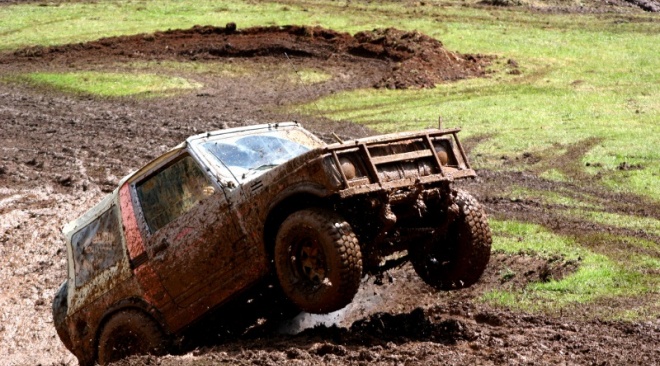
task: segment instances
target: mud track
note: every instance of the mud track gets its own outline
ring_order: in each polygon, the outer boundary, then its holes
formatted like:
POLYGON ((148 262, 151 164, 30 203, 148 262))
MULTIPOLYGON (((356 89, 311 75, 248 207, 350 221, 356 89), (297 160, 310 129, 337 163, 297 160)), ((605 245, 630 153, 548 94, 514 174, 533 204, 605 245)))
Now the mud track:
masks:
MULTIPOLYGON (((441 43, 420 34, 385 29, 352 36, 320 28, 284 27, 233 31, 227 28, 197 27, 187 30, 105 39, 90 43, 44 48, 32 48, 0 55, 0 74, 14 74, 36 70, 116 70, 133 61, 195 60, 208 63, 230 63, 256 70, 251 74, 228 77, 210 73, 178 73, 205 85, 195 92, 164 98, 125 98, 107 99, 70 95, 16 83, 0 83, 0 256, 6 259, 0 269, 0 364, 76 364, 56 337, 50 314, 50 301, 65 276, 64 245, 59 231, 63 224, 81 214, 117 185, 119 179, 190 135, 217 128, 283 120, 300 120, 310 129, 327 138, 332 131, 344 138, 373 134, 368 129, 348 122, 336 122, 282 112, 281 104, 295 104, 343 90, 365 87, 426 87, 439 82, 483 75, 489 57, 462 55, 444 49, 441 43), (281 69, 271 68, 273 64, 289 62, 283 54, 287 53, 294 67, 317 68, 333 75, 332 79, 308 89, 278 78, 281 69)), ((355 302, 342 312, 329 317, 302 316, 275 326, 257 321, 246 331, 228 336, 213 328, 199 330, 208 337, 184 342, 183 356, 145 357, 121 361, 120 365, 181 365, 234 364, 238 365, 321 364, 335 365, 450 364, 652 364, 660 361, 660 322, 639 323, 601 322, 585 314, 532 315, 495 309, 477 300, 481 294, 496 288, 522 288, 530 282, 562 277, 574 271, 580 263, 495 254, 482 280, 470 289, 440 294, 422 283, 409 265, 393 270, 382 278, 365 278, 355 302), (517 274, 503 282, 501 274, 506 268, 517 274)), ((584 232, 608 229, 596 224, 565 220, 561 213, 566 207, 512 201, 497 194, 513 182, 529 189, 570 191, 591 198, 611 212, 640 212, 634 197, 610 194, 591 187, 588 179, 570 186, 543 180, 532 174, 506 174, 481 170, 479 179, 463 186, 484 203, 490 215, 499 218, 522 218, 580 238, 584 232)), ((644 215, 660 218, 660 207, 646 204, 644 215)), ((630 236, 657 240, 637 231, 630 236)), ((468 148, 478 143, 479 139, 465 141, 468 148)), ((155 72, 172 72, 155 64, 155 72)), ((527 156, 516 162, 525 167, 527 156)))

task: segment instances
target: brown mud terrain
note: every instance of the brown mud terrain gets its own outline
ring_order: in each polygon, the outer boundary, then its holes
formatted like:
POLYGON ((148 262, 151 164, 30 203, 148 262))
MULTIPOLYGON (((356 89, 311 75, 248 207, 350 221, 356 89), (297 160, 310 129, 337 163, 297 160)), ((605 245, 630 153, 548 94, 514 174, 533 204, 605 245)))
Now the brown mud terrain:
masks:
MULTIPOLYGON (((458 54, 445 49, 440 42, 421 34, 392 29, 363 32, 353 36, 326 29, 302 27, 237 29, 225 28, 205 27, 105 39, 83 44, 30 48, 0 55, 0 72, 9 74, 40 70, 130 70, 131 63, 148 61, 161 73, 176 73, 168 68, 158 69, 159 62, 195 60, 211 64, 229 64, 250 69, 250 74, 226 76, 220 74, 175 72, 204 85, 195 91, 159 98, 101 98, 56 92, 45 88, 16 83, 0 83, 0 255, 3 259, 0 275, 0 365, 72 365, 78 363, 57 338, 50 313, 51 300, 65 276, 65 248, 60 232, 63 224, 79 216, 114 188, 121 178, 193 134, 220 128, 294 119, 330 142, 332 131, 344 139, 375 134, 370 129, 348 122, 339 122, 282 112, 281 105, 302 103, 339 91, 365 87, 418 88, 458 79, 484 76, 490 56, 458 54), (271 66, 281 64, 294 68, 322 70, 332 75, 331 80, 305 87, 279 77, 283 69, 271 66)), ((603 322, 585 306, 570 314, 538 315, 495 308, 478 300, 488 290, 503 288, 523 288, 527 283, 560 278, 575 271, 580 263, 495 253, 482 279, 469 289, 441 293, 424 284, 409 264, 390 271, 381 278, 365 277, 355 301, 346 308, 326 316, 301 315, 275 326, 258 318, 243 331, 227 334, 217 328, 201 325, 192 329, 183 341, 180 355, 160 357, 136 357, 116 363, 120 365, 316 365, 575 364, 620 365, 628 364, 647 365, 660 364, 660 320, 645 322, 603 322), (516 275, 505 279, 500 275, 506 268, 516 275)), ((660 205, 636 205, 641 198, 600 190, 570 164, 579 160, 581 151, 568 149, 565 159, 554 163, 566 174, 580 179, 579 184, 551 182, 523 172, 514 174, 480 170, 478 179, 461 185, 486 206, 488 214, 499 219, 523 218, 588 243, 589 233, 626 231, 618 228, 569 219, 562 215, 563 206, 504 198, 497 194, 512 183, 531 189, 572 192, 577 196, 588 196, 607 211, 660 218, 660 205)), ((244 297, 219 314, 243 315, 244 297)), ((646 232, 628 230, 625 235, 660 242, 660 238, 646 232)), ((512 161, 522 167, 531 156, 525 155, 512 161)), ((463 141, 468 149, 481 141, 476 138, 463 141)), ((644 297, 628 301, 645 302, 644 297)))

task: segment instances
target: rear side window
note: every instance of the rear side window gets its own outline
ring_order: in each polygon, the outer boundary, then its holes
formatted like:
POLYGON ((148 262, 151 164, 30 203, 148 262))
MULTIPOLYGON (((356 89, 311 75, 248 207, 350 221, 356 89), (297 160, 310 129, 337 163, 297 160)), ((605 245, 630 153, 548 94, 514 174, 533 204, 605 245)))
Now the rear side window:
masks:
POLYGON ((95 220, 74 234, 72 238, 75 272, 75 279, 76 287, 80 287, 103 271, 109 268, 119 261, 122 257, 121 237, 116 206, 114 205, 95 220))
POLYGON ((136 190, 142 209, 144 217, 152 233, 156 231, 197 205, 200 201, 214 192, 214 188, 204 173, 191 156, 187 155, 167 166, 150 177, 136 185, 136 190))

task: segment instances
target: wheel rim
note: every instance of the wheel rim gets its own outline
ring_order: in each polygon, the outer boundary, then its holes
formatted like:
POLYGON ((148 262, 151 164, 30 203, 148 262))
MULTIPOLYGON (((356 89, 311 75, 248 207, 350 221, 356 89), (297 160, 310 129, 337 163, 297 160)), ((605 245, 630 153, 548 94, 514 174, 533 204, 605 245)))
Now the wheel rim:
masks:
POLYGON ((424 266, 427 271, 437 271, 448 270, 454 264, 461 238, 459 230, 455 222, 449 226, 449 227, 446 233, 440 237, 430 240, 424 244, 425 250, 421 251, 424 253, 424 266))
POLYGON ((106 345, 105 359, 109 362, 114 362, 129 356, 146 352, 147 348, 144 344, 144 340, 132 331, 130 330, 123 329, 120 331, 116 332, 114 336, 110 339, 113 340, 106 345))
POLYGON ((300 240, 297 244, 294 254, 291 258, 293 267, 297 277, 306 283, 314 287, 315 287, 323 283, 326 277, 327 269, 326 260, 321 246, 317 239, 306 238, 300 240))

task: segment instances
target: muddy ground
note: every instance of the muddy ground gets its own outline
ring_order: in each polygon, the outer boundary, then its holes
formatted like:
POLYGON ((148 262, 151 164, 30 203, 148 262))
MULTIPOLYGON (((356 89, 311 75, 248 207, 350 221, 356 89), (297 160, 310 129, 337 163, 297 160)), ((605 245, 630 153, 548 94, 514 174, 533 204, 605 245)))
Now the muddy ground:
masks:
MULTIPOLYGON (((57 338, 50 314, 50 301, 65 276, 64 245, 59 231, 63 224, 81 214, 117 185, 119 179, 194 133, 230 126, 296 119, 327 140, 333 131, 344 139, 374 134, 369 129, 348 122, 338 122, 281 112, 283 104, 301 103, 338 91, 364 87, 415 88, 463 78, 487 76, 484 69, 492 57, 454 53, 424 35, 393 30, 369 32, 353 36, 318 28, 265 28, 241 30, 237 32, 222 28, 204 27, 49 48, 31 48, 0 55, 0 74, 10 75, 35 70, 122 70, 129 61, 195 60, 210 63, 229 63, 254 70, 250 75, 228 77, 211 73, 189 73, 163 68, 157 71, 179 75, 204 84, 201 90, 164 98, 127 98, 107 99, 67 94, 18 82, 0 82, 0 255, 3 259, 0 275, 0 365, 67 365, 76 363, 57 338), (287 62, 295 68, 314 68, 334 75, 331 80, 309 87, 280 79, 281 69, 268 66, 287 62)), ((497 364, 631 364, 648 365, 660 363, 660 320, 640 323, 600 321, 586 306, 553 315, 534 315, 494 308, 478 301, 480 295, 494 288, 521 288, 530 282, 559 278, 574 271, 580 263, 496 254, 481 281, 470 289, 440 294, 424 284, 408 265, 393 270, 382 278, 365 278, 355 302, 342 311, 325 317, 302 315, 276 326, 255 326, 240 336, 229 337, 207 329, 203 340, 189 334, 180 355, 160 358, 146 357, 121 361, 120 365, 203 365, 220 364, 249 365, 380 364, 384 365, 497 364), (501 276, 506 269, 515 275, 501 276)), ((625 230, 566 218, 561 214, 567 207, 506 199, 497 193, 512 183, 532 189, 571 191, 578 197, 589 197, 610 212, 660 217, 660 206, 638 205, 640 198, 601 191, 574 165, 585 151, 578 146, 553 164, 580 183, 564 184, 539 179, 533 172, 510 174, 480 169, 478 179, 461 185, 478 197, 492 217, 519 219, 539 223, 560 233, 583 238, 585 233, 625 230)), ((510 157, 511 163, 524 167, 535 156, 510 157)), ((660 241, 644 232, 626 231, 626 235, 660 241)), ((468 149, 489 137, 485 136, 465 141, 468 149)))

